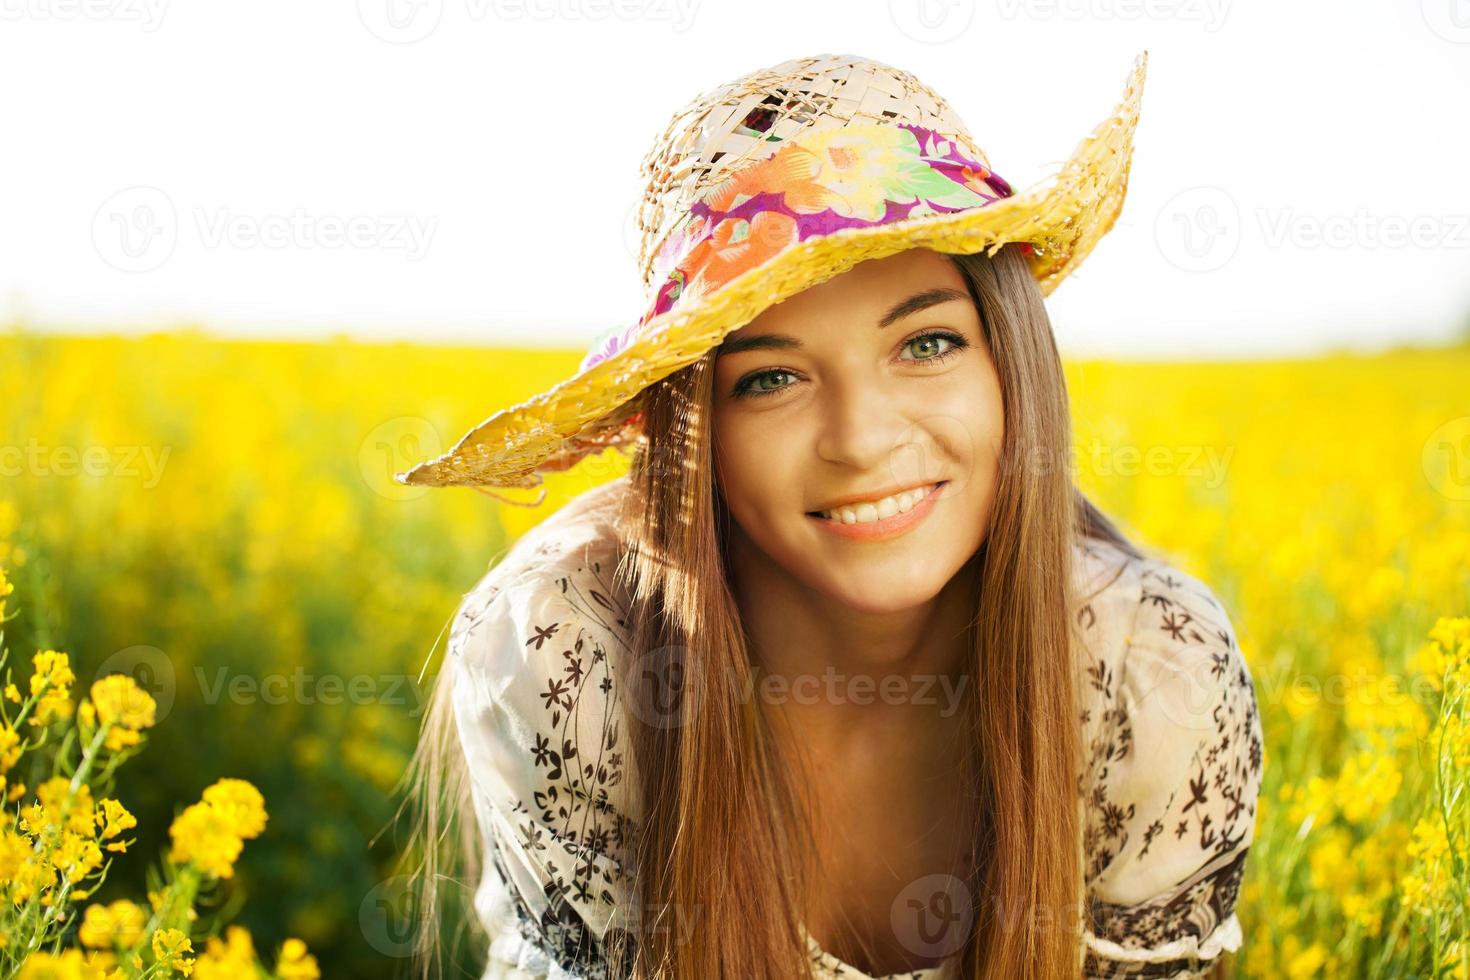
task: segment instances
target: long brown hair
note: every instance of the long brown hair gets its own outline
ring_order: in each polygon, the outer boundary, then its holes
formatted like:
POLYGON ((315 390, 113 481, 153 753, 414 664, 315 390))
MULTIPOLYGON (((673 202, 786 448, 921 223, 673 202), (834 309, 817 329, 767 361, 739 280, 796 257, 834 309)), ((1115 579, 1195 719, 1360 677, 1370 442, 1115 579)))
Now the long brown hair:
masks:
MULTIPOLYGON (((632 863, 638 913, 631 975, 639 980, 788 980, 809 976, 810 961, 800 923, 814 876, 811 803, 750 691, 753 670, 725 565, 729 517, 714 476, 711 422, 713 353, 641 392, 645 431, 635 449, 620 524, 628 538, 617 580, 633 600, 627 678, 677 667, 679 717, 649 725, 643 711, 624 712, 643 812, 632 863)), ((968 978, 1054 978, 1080 973, 1083 896, 1081 793, 1073 550, 1080 537, 1107 541, 1136 556, 1139 552, 1073 484, 1067 387, 1043 297, 1018 246, 1006 245, 993 254, 952 255, 976 305, 1001 383, 1005 420, 1002 459, 986 540, 979 550, 965 713, 971 736, 961 750, 964 782, 955 789, 971 805, 976 864, 972 931, 961 949, 961 975, 968 978)), ((434 691, 411 769, 418 812, 420 963, 437 953, 437 885, 448 869, 475 881, 482 869, 479 841, 443 681, 434 691)))

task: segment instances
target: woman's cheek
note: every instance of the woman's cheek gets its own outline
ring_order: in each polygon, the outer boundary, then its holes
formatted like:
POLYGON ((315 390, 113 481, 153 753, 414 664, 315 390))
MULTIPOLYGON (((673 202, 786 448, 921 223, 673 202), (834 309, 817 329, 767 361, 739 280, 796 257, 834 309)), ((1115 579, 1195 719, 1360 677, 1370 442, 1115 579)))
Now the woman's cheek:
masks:
POLYGON ((954 372, 954 376, 932 387, 924 422, 930 438, 945 458, 938 468, 956 483, 949 489, 952 496, 971 495, 978 501, 985 501, 993 490, 1004 442, 1004 418, 1001 397, 991 374, 977 370, 973 372, 954 372))
POLYGON ((793 458, 800 450, 796 447, 799 441, 789 429, 779 425, 775 413, 729 411, 716 418, 715 435, 715 456, 721 484, 728 498, 739 500, 747 511, 768 512, 776 507, 776 497, 793 492, 793 458))

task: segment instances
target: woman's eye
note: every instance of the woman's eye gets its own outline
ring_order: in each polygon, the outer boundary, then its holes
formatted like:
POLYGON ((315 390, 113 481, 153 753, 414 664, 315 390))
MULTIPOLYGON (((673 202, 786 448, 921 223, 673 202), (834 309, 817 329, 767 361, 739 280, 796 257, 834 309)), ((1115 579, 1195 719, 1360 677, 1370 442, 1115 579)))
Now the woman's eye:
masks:
POLYGON ((784 384, 767 386, 764 382, 783 377, 789 377, 793 376, 792 372, 782 369, 772 369, 748 376, 736 385, 733 394, 735 398, 750 397, 757 397, 774 394, 789 386, 784 384))
POLYGON ((961 350, 968 344, 962 336, 946 332, 930 332, 911 338, 905 345, 905 349, 914 350, 916 355, 912 360, 929 362, 945 359, 961 350), (949 346, 940 346, 945 343, 949 346))

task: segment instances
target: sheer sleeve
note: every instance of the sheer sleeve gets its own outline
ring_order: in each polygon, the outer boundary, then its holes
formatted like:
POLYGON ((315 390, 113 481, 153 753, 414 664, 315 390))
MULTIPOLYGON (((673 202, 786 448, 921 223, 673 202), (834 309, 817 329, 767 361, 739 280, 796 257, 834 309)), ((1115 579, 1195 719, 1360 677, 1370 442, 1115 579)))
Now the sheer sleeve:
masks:
POLYGON ((1160 561, 1143 562, 1133 624, 1124 655, 1106 762, 1092 802, 1101 809, 1102 847, 1088 887, 1089 923, 1084 973, 1088 977, 1196 978, 1208 976, 1223 952, 1237 950, 1244 940, 1235 907, 1254 828, 1263 767, 1263 740, 1252 678, 1225 610, 1206 586, 1160 561))
POLYGON ((623 905, 631 877, 626 856, 633 819, 611 661, 624 634, 616 629, 623 613, 612 598, 607 562, 589 550, 525 543, 473 590, 460 605, 451 629, 446 670, 453 670, 453 703, 485 852, 485 869, 475 897, 476 910, 492 938, 487 976, 512 980, 578 980, 606 976, 609 956, 626 956, 623 905))

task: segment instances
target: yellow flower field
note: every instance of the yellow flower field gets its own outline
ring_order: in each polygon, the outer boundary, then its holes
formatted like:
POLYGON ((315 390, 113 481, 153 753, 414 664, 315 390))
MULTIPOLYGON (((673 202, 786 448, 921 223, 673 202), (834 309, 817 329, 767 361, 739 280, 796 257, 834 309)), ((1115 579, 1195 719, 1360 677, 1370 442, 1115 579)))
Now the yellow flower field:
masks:
MULTIPOLYGON (((232 342, 184 332, 132 340, 0 334, 0 565, 14 591, 0 599, 16 692, 60 730, 112 718, 98 752, 136 754, 106 796, 135 820, 67 948, 126 937, 152 963, 205 950, 222 963, 252 942, 279 952, 277 971, 289 976, 310 949, 324 976, 384 976, 406 954, 409 907, 393 863, 407 825, 394 825, 395 789, 415 736, 426 686, 419 673, 462 594, 515 537, 571 495, 624 469, 612 453, 552 480, 543 509, 509 507, 471 490, 400 487, 390 474, 438 452, 491 411, 545 388, 574 368, 580 352, 503 351, 404 344, 232 342), (220 905, 135 944, 148 867, 179 863, 216 882, 220 905), (228 840, 214 841, 222 798, 240 783, 259 791, 270 812, 228 840), (151 718, 115 683, 93 684, 121 671, 152 698, 151 718), (69 698, 31 676, 65 677, 69 698)), ((1069 363, 1079 481, 1140 542, 1209 582, 1227 604, 1254 677, 1266 736, 1266 774, 1257 833, 1239 907, 1247 942, 1235 962, 1245 976, 1470 976, 1470 803, 1464 795, 1470 751, 1470 347, 1257 363, 1069 363)), ((15 750, 0 727, 0 762, 15 750)))

